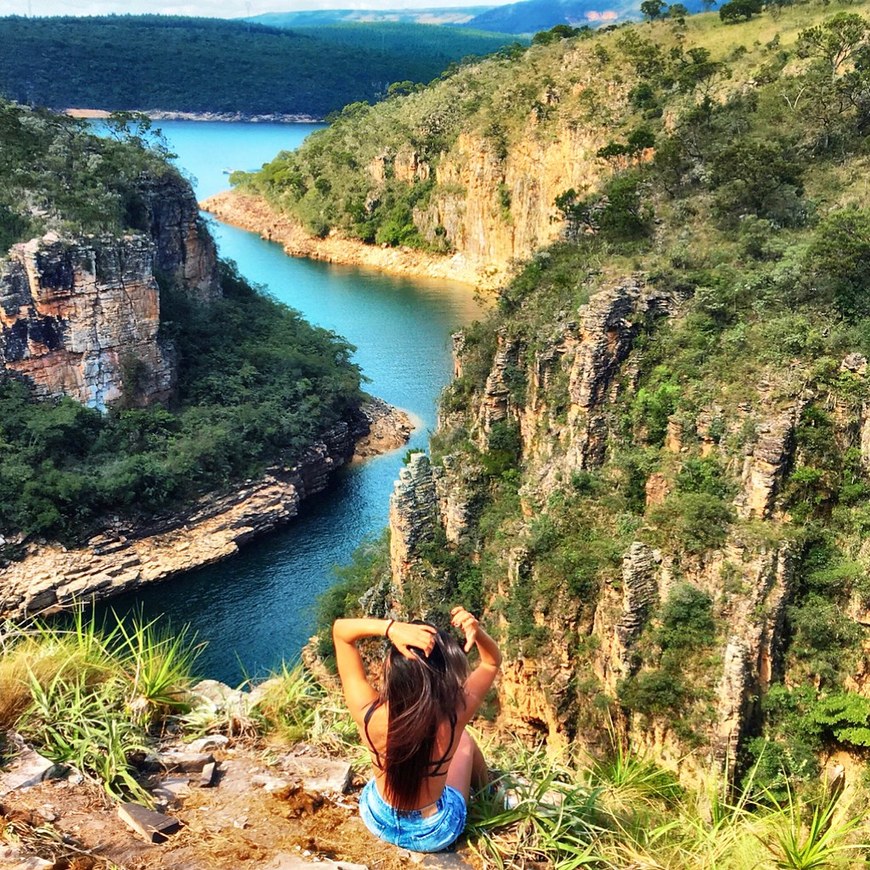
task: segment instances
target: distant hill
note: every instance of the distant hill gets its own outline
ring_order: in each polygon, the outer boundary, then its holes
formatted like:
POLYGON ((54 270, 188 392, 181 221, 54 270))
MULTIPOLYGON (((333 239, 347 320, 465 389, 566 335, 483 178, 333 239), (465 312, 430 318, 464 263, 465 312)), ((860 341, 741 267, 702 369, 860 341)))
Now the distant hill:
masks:
POLYGON ((423 24, 391 22, 349 22, 322 27, 301 29, 303 33, 323 41, 366 52, 379 51, 404 59, 409 66, 415 64, 417 58, 425 58, 444 67, 465 57, 487 55, 516 42, 528 42, 527 37, 456 27, 448 27, 423 24))
MULTIPOLYGON (((246 19, 254 22, 275 26, 297 28, 322 28, 337 24, 360 23, 379 24, 388 23, 417 24, 435 24, 503 34, 526 35, 549 29, 559 24, 566 24, 574 26, 603 24, 640 18, 640 0, 523 0, 521 2, 498 6, 474 6, 446 8, 373 10, 367 9, 324 10, 280 13, 267 13, 246 19)), ((698 0, 690 0, 684 4, 691 12, 701 11, 704 5, 698 0)))
POLYGON ((309 30, 299 32, 242 21, 149 15, 96 17, 0 18, 0 43, 15 48, 0 53, 0 94, 24 104, 81 108, 163 110, 198 113, 285 114, 322 117, 352 102, 378 100, 394 81, 430 82, 449 65, 469 55, 491 53, 514 38, 466 31, 460 29, 393 24, 375 33, 362 24, 336 29, 323 37, 309 30))
POLYGON ((266 13, 249 17, 244 20, 271 26, 296 28, 309 27, 320 27, 343 23, 383 23, 387 22, 417 24, 464 25, 477 16, 492 8, 489 4, 480 6, 451 7, 447 8, 437 7, 421 9, 392 9, 384 10, 362 9, 332 9, 266 13))
MULTIPOLYGON (((640 0, 525 0, 517 3, 494 7, 477 14, 464 25, 477 30, 492 31, 508 34, 530 34, 549 29, 559 24, 566 24, 574 26, 603 24, 640 18, 640 0)), ((688 0, 683 4, 692 12, 702 11, 703 6, 700 0, 688 0)))

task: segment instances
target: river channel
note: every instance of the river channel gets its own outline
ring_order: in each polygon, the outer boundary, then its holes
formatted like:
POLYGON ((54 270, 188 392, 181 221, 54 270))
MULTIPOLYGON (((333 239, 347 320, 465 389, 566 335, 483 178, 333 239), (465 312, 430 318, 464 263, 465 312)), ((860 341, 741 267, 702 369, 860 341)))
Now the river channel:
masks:
MULTIPOLYGON (((189 623, 206 646, 198 664, 198 674, 237 685, 247 678, 257 678, 295 658, 313 631, 316 598, 334 581, 333 566, 347 562, 355 548, 367 538, 376 536, 387 523, 389 496, 405 452, 400 450, 339 472, 330 490, 302 504, 302 515, 286 527, 251 544, 233 559, 111 601, 111 606, 122 613, 141 607, 148 618, 163 614, 174 629, 189 623)), ((413 414, 422 423, 408 446, 425 448, 435 421, 436 398, 452 374, 450 333, 479 316, 482 309, 466 285, 389 276, 381 273, 287 257, 279 245, 211 220, 221 256, 235 261, 244 277, 265 287, 275 298, 302 312, 309 321, 344 336, 358 348, 354 358, 370 381, 368 391, 413 414)), ((281 150, 293 150, 317 126, 204 122, 159 122, 180 167, 192 178, 199 200, 228 187, 227 170, 257 168, 281 150)))

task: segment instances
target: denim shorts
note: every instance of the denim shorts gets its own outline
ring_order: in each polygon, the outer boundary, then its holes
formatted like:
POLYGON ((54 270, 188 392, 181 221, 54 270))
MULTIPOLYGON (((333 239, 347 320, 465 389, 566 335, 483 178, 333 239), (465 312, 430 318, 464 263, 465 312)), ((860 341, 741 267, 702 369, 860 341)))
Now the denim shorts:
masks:
POLYGON ((398 810, 389 805, 381 796, 376 787, 376 783, 373 778, 366 784, 359 798, 360 815, 367 828, 380 839, 406 849, 419 852, 437 852, 450 846, 463 832, 467 813, 465 801, 461 793, 451 786, 446 786, 434 806, 434 811, 426 816, 419 810, 398 810))

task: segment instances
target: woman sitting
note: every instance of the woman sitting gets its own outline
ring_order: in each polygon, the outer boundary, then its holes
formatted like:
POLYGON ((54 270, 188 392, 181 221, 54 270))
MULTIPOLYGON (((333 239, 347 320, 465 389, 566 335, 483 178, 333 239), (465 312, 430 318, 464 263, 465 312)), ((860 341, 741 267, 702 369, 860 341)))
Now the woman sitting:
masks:
POLYGON ((368 829, 385 841, 415 851, 436 852, 449 846, 463 833, 470 790, 487 784, 487 770, 481 751, 465 730, 497 675, 502 657, 496 644, 467 610, 458 606, 451 611, 451 625, 464 631, 466 642, 464 651, 452 635, 429 624, 372 619, 338 619, 333 626, 337 665, 347 705, 370 752, 374 774, 360 796, 360 814, 368 829), (385 636, 392 642, 384 662, 380 693, 369 684, 356 642, 373 636, 385 636), (481 661, 470 674, 465 653, 477 646, 481 661))

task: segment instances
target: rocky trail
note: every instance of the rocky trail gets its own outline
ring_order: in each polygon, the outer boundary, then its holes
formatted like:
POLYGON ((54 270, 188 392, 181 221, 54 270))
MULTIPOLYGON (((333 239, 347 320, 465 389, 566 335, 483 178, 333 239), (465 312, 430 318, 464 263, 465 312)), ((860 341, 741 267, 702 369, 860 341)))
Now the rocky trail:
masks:
POLYGON ((160 814, 169 820, 166 837, 153 833, 147 822, 136 829, 123 819, 135 818, 142 811, 109 801, 102 791, 74 771, 63 771, 19 742, 0 770, 0 869, 9 870, 89 870, 106 867, 133 870, 225 870, 254 867, 269 870, 303 870, 308 867, 383 870, 409 866, 436 868, 472 867, 467 850, 439 855, 416 855, 376 840, 364 827, 357 812, 357 795, 364 782, 345 761, 326 757, 303 744, 282 753, 254 741, 213 735, 190 744, 162 745, 149 785, 160 814), (214 758, 213 778, 208 767, 214 758))
POLYGON ((416 855, 381 842, 368 832, 358 815, 358 795, 365 782, 345 757, 301 742, 291 747, 254 736, 250 715, 269 685, 261 684, 249 693, 206 679, 190 690, 197 712, 212 716, 211 733, 185 743, 180 733, 170 734, 148 753, 130 757, 138 781, 151 796, 151 807, 111 799, 103 788, 71 766, 57 764, 44 757, 15 733, 0 734, 0 870, 95 870, 99 867, 126 870, 221 870, 303 870, 314 867, 348 870, 391 870, 402 867, 470 868, 468 848, 438 856, 416 855))

